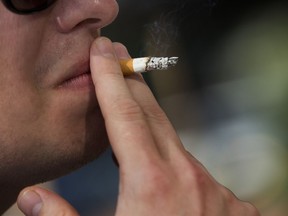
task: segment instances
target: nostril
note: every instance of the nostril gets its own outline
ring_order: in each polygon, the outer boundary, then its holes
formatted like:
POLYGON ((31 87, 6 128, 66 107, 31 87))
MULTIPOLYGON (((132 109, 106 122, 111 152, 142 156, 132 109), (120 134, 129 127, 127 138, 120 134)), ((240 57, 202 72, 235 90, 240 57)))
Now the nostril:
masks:
POLYGON ((97 18, 89 18, 85 20, 82 20, 84 21, 78 23, 75 27, 76 28, 78 28, 82 26, 90 26, 94 28, 100 28, 102 27, 101 23, 101 19, 97 18))
POLYGON ((69 31, 77 29, 75 28, 80 28, 84 26, 88 27, 95 29, 99 29, 103 27, 102 20, 98 18, 89 18, 82 21, 76 24, 75 26, 69 25, 71 23, 64 23, 60 16, 56 18, 58 29, 58 31, 65 33, 69 32, 69 31))

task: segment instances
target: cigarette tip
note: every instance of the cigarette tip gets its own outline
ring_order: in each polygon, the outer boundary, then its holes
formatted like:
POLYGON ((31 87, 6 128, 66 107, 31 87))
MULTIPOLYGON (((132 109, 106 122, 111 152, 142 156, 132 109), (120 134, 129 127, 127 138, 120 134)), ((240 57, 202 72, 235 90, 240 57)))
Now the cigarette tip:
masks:
POLYGON ((169 57, 168 60, 168 66, 175 66, 178 62, 179 57, 169 57))

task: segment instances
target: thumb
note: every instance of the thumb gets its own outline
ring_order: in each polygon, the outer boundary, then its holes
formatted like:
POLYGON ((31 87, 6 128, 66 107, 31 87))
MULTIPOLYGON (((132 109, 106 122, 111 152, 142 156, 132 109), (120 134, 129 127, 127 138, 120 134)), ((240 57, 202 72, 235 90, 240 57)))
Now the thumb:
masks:
POLYGON ((75 209, 65 200, 58 195, 54 193, 44 189, 36 186, 31 186, 33 187, 28 187, 22 190, 19 195, 17 200, 17 204, 20 210, 27 216, 60 216, 64 215, 75 216, 79 216, 75 209))

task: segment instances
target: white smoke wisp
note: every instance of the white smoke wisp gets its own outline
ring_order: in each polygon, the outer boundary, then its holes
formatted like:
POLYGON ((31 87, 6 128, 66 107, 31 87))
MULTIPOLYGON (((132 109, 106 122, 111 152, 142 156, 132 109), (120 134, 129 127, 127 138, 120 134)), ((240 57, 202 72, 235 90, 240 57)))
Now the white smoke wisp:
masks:
POLYGON ((164 22, 161 20, 156 20, 151 24, 147 25, 147 33, 148 33, 146 46, 145 50, 153 55, 163 56, 167 54, 169 50, 169 49, 177 39, 178 37, 178 30, 177 26, 170 22, 164 22))
POLYGON ((154 56, 164 56, 174 47, 172 46, 177 46, 177 41, 180 37, 180 33, 179 26, 184 22, 188 22, 190 21, 185 19, 187 19, 187 7, 191 7, 191 13, 196 13, 195 9, 200 5, 200 7, 210 10, 217 4, 218 0, 195 0, 194 5, 198 4, 194 9, 189 5, 191 0, 176 0, 172 7, 174 8, 167 12, 162 12, 159 16, 159 18, 152 22, 145 25, 145 31, 147 35, 145 45, 145 53, 154 56))
POLYGON ((178 4, 174 6, 174 10, 167 12, 162 12, 159 16, 159 18, 152 22, 144 26, 147 33, 145 51, 152 55, 157 56, 164 56, 168 53, 170 48, 175 44, 178 38, 179 34, 179 22, 178 17, 179 19, 178 13, 180 13, 182 8, 185 7, 185 4, 178 4))

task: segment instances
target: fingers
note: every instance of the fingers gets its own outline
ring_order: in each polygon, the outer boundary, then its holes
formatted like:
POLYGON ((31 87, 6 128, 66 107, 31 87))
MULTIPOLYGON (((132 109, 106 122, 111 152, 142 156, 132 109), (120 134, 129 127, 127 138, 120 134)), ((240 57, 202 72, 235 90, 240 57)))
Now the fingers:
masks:
MULTIPOLYGON (((92 77, 95 87, 97 97, 102 113, 104 117, 107 131, 111 145, 120 165, 131 166, 137 165, 150 157, 157 156, 157 148, 154 143, 154 139, 152 135, 148 124, 142 109, 135 100, 123 76, 119 65, 117 56, 111 41, 105 38, 96 39, 91 48, 90 64, 92 77)), ((122 52, 122 57, 130 58, 127 53, 122 52)))
MULTIPOLYGON (((143 114, 144 114, 159 151, 161 155, 165 158, 169 159, 170 155, 172 157, 171 153, 176 153, 176 155, 179 151, 185 152, 182 144, 179 138, 170 122, 165 113, 160 106, 156 100, 152 92, 141 76, 136 75, 134 76, 127 76, 126 81, 127 85, 130 90, 133 97, 138 104, 142 109, 143 114)), ((118 58, 123 59, 127 59, 128 53, 126 47, 118 43, 114 43, 114 48, 118 58)))
POLYGON ((105 121, 109 139, 116 157, 121 165, 126 164, 138 167, 143 166, 143 162, 151 163, 151 160, 157 158, 163 160, 173 158, 180 154, 186 153, 180 140, 169 120, 157 102, 151 91, 145 82, 141 75, 137 74, 124 78, 119 65, 119 59, 126 59, 130 57, 126 48, 122 45, 118 43, 113 43, 105 38, 98 38, 91 47, 91 71, 96 93, 105 121))
POLYGON ((73 207, 66 201, 58 195, 54 193, 39 187, 33 186, 34 187, 29 187, 22 190, 18 197, 17 202, 17 204, 20 210, 27 216, 63 216, 61 215, 77 216, 79 215, 73 207))

